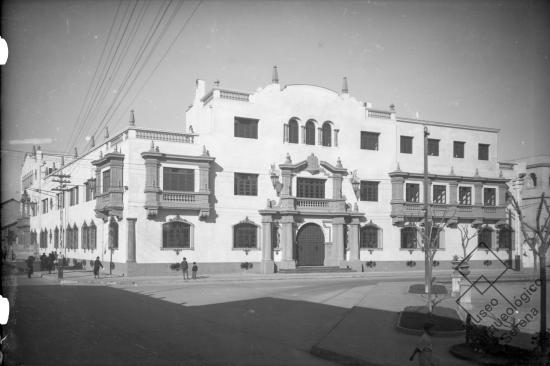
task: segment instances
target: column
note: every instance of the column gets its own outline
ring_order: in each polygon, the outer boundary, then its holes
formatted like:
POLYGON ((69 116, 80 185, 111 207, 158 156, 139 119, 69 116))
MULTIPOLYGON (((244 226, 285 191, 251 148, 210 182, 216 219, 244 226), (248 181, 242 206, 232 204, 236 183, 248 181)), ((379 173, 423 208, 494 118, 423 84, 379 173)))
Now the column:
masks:
POLYGON ((201 163, 200 165, 199 163, 199 191, 202 192, 208 192, 209 190, 209 164, 205 163, 201 163))
POLYGON ((404 201, 403 189, 404 183, 404 178, 402 177, 391 177, 392 191, 392 198, 391 203, 403 203, 404 201))
POLYGON ((335 199, 341 199, 342 197, 342 182, 343 178, 341 174, 334 174, 332 178, 333 184, 333 191, 332 198, 335 199))
POLYGON ((483 203, 482 196, 482 183, 480 182, 475 182, 474 185, 474 202, 473 213, 474 219, 480 219, 483 223, 483 214, 482 207, 483 203))
POLYGON ((281 176, 282 174, 283 187, 281 196, 291 196, 291 190, 292 180, 291 171, 284 169, 282 169, 281 176))
POLYGON ((297 266, 293 257, 293 250, 294 232, 293 234, 294 216, 283 216, 281 219, 281 241, 280 245, 282 250, 282 259, 280 265, 280 269, 293 269, 297 266))
POLYGON ((349 234, 348 241, 349 239, 350 257, 350 267, 354 270, 361 271, 360 253, 359 242, 359 217, 353 217, 351 222, 348 226, 349 234))
POLYGON ((272 218, 269 216, 262 216, 262 263, 261 265, 262 269, 262 273, 266 274, 274 272, 274 266, 272 246, 271 238, 272 226, 272 218))
POLYGON ((346 265, 344 254, 344 224, 345 222, 343 217, 338 217, 333 219, 332 228, 333 226, 333 239, 334 249, 333 260, 334 264, 344 268, 346 265))
POLYGON ((498 199, 496 203, 499 206, 506 206, 506 197, 507 185, 505 184, 499 184, 498 187, 498 199))
POLYGON ((449 184, 449 204, 452 205, 457 205, 458 203, 457 196, 458 198, 458 182, 456 181, 450 181, 449 184))
POLYGON ((138 218, 127 218, 128 231, 127 244, 127 263, 135 263, 136 261, 136 238, 135 227, 137 219, 138 218))

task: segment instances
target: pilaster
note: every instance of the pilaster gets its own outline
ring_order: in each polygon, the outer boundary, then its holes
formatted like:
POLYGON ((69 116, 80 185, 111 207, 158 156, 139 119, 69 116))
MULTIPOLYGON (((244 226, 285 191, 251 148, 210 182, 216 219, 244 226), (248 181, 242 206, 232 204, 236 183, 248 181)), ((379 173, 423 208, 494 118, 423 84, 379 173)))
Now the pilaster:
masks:
POLYGON ((127 262, 130 263, 135 263, 136 261, 136 236, 135 227, 137 219, 138 218, 127 218, 128 230, 127 241, 127 262))

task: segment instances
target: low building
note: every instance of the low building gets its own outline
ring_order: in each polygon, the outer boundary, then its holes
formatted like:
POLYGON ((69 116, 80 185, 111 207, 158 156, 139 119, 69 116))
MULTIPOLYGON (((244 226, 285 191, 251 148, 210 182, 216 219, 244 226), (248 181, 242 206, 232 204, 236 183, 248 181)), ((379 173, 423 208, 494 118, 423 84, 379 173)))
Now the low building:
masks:
MULTIPOLYGON (((501 175, 498 164, 498 129, 487 128, 398 117, 393 107, 378 109, 349 95, 346 79, 340 93, 314 85, 280 85, 275 68, 272 83, 252 93, 215 87, 207 92, 203 81, 197 80, 194 100, 177 132, 138 127, 132 113, 129 126, 69 161, 54 163, 40 151, 28 156, 22 170, 23 181, 30 174, 36 178, 29 187, 31 236, 42 252, 56 250, 70 258, 88 261, 98 256, 105 261, 113 260, 115 271, 133 274, 169 273, 171 265, 186 258, 199 264, 200 271, 209 273, 248 270, 268 273, 308 266, 332 266, 360 270, 405 270, 424 261, 419 229, 423 214, 424 189, 423 184, 424 128, 428 129, 428 200, 435 223, 445 227, 434 242, 440 249, 435 259, 442 265, 463 252, 457 225, 473 226, 480 231, 479 240, 488 243, 502 259, 509 259, 513 249, 512 231, 498 226, 506 217, 506 178, 501 175)), ((472 265, 482 266, 490 254, 481 251, 472 257, 472 265)))

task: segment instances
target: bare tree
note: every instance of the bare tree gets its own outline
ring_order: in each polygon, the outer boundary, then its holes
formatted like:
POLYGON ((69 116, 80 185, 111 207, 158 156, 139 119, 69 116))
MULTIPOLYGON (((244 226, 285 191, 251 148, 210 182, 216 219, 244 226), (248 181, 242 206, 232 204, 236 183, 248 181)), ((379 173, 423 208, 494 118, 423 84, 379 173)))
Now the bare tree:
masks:
POLYGON ((457 225, 457 229, 459 230, 461 239, 461 244, 463 251, 463 259, 467 259, 466 258, 468 254, 468 246, 471 240, 477 236, 479 231, 478 229, 474 229, 472 233, 470 233, 471 226, 467 224, 463 224, 461 225, 457 225))
POLYGON ((510 198, 513 207, 517 214, 524 240, 539 260, 539 274, 541 283, 540 304, 540 329, 538 341, 542 356, 541 359, 546 359, 548 351, 548 340, 546 312, 547 306, 546 295, 547 291, 546 270, 546 255, 550 242, 550 206, 545 197, 545 193, 542 192, 536 213, 535 218, 525 216, 520 206, 514 196, 509 192, 508 197, 510 198))

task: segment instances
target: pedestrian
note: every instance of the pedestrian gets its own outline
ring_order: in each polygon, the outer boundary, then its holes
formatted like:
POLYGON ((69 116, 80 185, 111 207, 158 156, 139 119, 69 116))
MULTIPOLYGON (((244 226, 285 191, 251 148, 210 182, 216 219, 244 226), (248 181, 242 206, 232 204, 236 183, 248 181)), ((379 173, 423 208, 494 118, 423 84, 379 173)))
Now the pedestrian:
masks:
POLYGON ((93 270, 94 274, 94 278, 100 279, 99 278, 99 269, 100 267, 103 268, 103 266, 101 262, 100 261, 99 256, 97 256, 95 261, 94 264, 94 268, 93 270))
POLYGON ((53 252, 50 252, 49 256, 47 257, 49 258, 48 265, 48 271, 50 275, 51 273, 51 271, 54 270, 55 266, 55 256, 53 252))
POLYGON ((184 257, 181 263, 181 267, 180 265, 182 272, 184 281, 186 278, 187 280, 189 279, 188 272, 188 263, 185 257, 184 257))
POLYGON ((34 271, 33 265, 35 260, 34 256, 29 256, 26 261, 27 268, 27 272, 28 278, 31 278, 34 271))
POLYGON ((409 361, 413 361, 414 358, 417 353, 419 354, 418 361, 418 366, 439 366, 439 361, 433 354, 433 345, 431 337, 431 329, 435 325, 431 323, 424 323, 424 331, 413 353, 409 359, 409 361))
POLYGON ((196 280, 197 279, 196 275, 197 276, 198 267, 196 263, 197 262, 193 262, 192 271, 192 279, 196 280))

